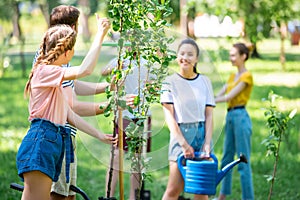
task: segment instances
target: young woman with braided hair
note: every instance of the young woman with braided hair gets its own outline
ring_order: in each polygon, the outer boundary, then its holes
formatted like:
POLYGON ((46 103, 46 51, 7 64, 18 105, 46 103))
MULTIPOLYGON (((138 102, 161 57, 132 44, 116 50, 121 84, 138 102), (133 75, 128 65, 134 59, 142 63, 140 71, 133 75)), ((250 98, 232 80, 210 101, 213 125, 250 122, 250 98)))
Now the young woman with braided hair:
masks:
MULTIPOLYGON (((76 40, 77 33, 69 26, 63 25, 58 25, 48 29, 44 36, 36 62, 29 76, 29 80, 26 84, 24 92, 25 96, 29 95, 29 121, 31 121, 31 125, 19 148, 17 155, 17 167, 19 176, 24 180, 24 188, 22 200, 33 199, 41 199, 45 200, 50 199, 50 192, 52 181, 57 181, 58 177, 60 173, 64 154, 66 154, 66 180, 69 181, 69 165, 73 158, 73 148, 70 139, 70 129, 65 129, 65 123, 68 122, 82 131, 94 137, 107 144, 116 144, 117 140, 110 135, 104 134, 99 131, 85 121, 75 113, 70 108, 64 96, 62 86, 62 81, 83 77, 87 75, 92 71, 94 66, 87 64, 75 67, 67 68, 60 67, 64 64, 68 63, 74 55, 74 47, 76 40)), ((110 26, 109 20, 104 19, 98 19, 98 30, 95 41, 101 43, 110 26)), ((99 50, 96 48, 87 54, 89 55, 98 54, 99 50)), ((93 62, 87 58, 82 62, 93 62)))
MULTIPOLYGON (((110 86, 114 87, 112 84, 105 81, 103 82, 92 82, 84 80, 74 79, 76 80, 66 80, 62 82, 63 90, 66 98, 70 106, 76 114, 83 117, 99 115, 104 113, 104 109, 100 106, 105 104, 105 102, 91 101, 83 101, 76 97, 79 96, 93 96, 105 92, 106 87, 110 86)), ((61 172, 57 182, 53 182, 51 189, 51 200, 75 200, 76 192, 72 191, 70 188, 71 185, 77 186, 77 162, 78 162, 76 154, 76 137, 77 131, 76 127, 71 126, 67 121, 66 128, 71 129, 71 140, 73 145, 74 157, 74 162, 70 163, 70 168, 69 175, 70 179, 68 183, 66 182, 65 169, 65 159, 64 157, 61 172)), ((58 5, 52 9, 51 13, 49 17, 50 27, 60 24, 70 25, 76 32, 78 30, 80 13, 79 9, 73 6, 69 5, 58 5)), ((96 66, 99 55, 97 54, 88 54, 88 60, 92 60, 95 62, 84 62, 83 64, 96 66)), ((103 45, 96 40, 95 43, 90 50, 94 51, 101 48, 103 45)), ((38 56, 39 51, 38 50, 33 61, 33 66, 36 61, 38 56)), ((63 67, 68 68, 72 67, 70 62, 62 66, 63 67)))

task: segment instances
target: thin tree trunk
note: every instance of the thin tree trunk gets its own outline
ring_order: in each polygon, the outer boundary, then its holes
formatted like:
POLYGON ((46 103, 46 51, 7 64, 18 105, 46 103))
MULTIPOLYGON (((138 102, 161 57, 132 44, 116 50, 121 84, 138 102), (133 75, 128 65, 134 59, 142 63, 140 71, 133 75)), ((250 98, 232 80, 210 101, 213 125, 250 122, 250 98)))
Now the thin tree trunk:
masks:
POLYGON ((261 57, 257 50, 257 46, 256 43, 252 43, 253 45, 253 51, 251 57, 254 58, 261 58, 261 57))
POLYGON ((19 9, 18 10, 19 3, 17 2, 16 1, 13 7, 14 11, 15 14, 12 16, 13 28, 13 37, 18 38, 16 39, 20 40, 21 34, 20 26, 19 21, 20 16, 19 9))
POLYGON ((287 27, 285 22, 282 22, 280 25, 280 38, 281 42, 280 53, 280 61, 282 68, 283 71, 287 70, 286 69, 285 62, 286 60, 285 55, 285 51, 284 44, 287 33, 287 27))
POLYGON ((13 37, 16 37, 20 43, 20 52, 19 52, 21 63, 22 73, 22 77, 26 77, 26 64, 24 54, 25 38, 22 33, 20 23, 20 19, 21 15, 19 9, 19 2, 16 2, 14 5, 13 10, 14 8, 14 13, 15 13, 12 18, 13 22, 13 37))
POLYGON ((82 31, 83 41, 88 42, 90 41, 91 34, 89 29, 88 18, 90 13, 89 0, 79 0, 78 3, 81 12, 80 17, 80 24, 82 27, 82 31))
POLYGON ((124 200, 124 190, 123 181, 124 183, 123 176, 123 153, 124 155, 123 148, 123 125, 122 110, 120 109, 118 113, 119 114, 118 119, 118 124, 119 130, 118 134, 119 146, 119 186, 120 200, 124 200))
MULTIPOLYGON (((115 153, 114 155, 115 148, 112 144, 111 147, 112 147, 111 150, 111 154, 110 167, 108 181, 106 197, 109 198, 110 196, 111 190, 111 186, 113 175, 114 159, 115 153)), ((116 124, 115 125, 115 120, 113 120, 114 126, 113 131, 114 135, 113 133, 114 138, 116 136, 115 134, 115 130, 114 132, 115 128, 116 124)))
POLYGON ((50 17, 49 10, 49 6, 47 2, 47 1, 43 4, 39 4, 39 7, 47 24, 49 28, 50 24, 50 17))
POLYGON ((181 32, 185 37, 188 33, 188 26, 187 28, 188 23, 187 14, 184 10, 183 8, 185 8, 187 3, 187 0, 180 0, 180 28, 181 32))
POLYGON ((272 195, 273 191, 273 187, 274 187, 275 180, 277 169, 277 167, 279 159, 279 153, 281 141, 281 135, 280 133, 278 145, 275 158, 275 162, 274 164, 272 177, 271 184, 268 197, 268 200, 271 200, 272 195))
MULTIPOLYGON (((118 133, 119 151, 119 188, 120 200, 124 200, 124 192, 123 173, 123 153, 124 155, 123 146, 123 120, 122 111, 120 108, 118 111, 118 125, 119 129, 118 133)), ((120 70, 121 72, 123 64, 121 58, 122 49, 121 47, 118 53, 118 70, 120 70)), ((120 32, 122 32, 123 26, 123 22, 124 24, 123 18, 121 18, 121 23, 120 32)), ((119 82, 117 82, 117 94, 119 94, 120 86, 119 87, 119 82)), ((116 101, 118 105, 118 95, 116 101)))
POLYGON ((257 42, 252 39, 250 34, 257 34, 257 30, 256 33, 249 33, 249 31, 247 30, 249 26, 249 19, 247 16, 248 13, 256 13, 257 11, 256 7, 254 5, 253 1, 244 1, 240 0, 239 3, 239 7, 244 9, 245 15, 243 21, 243 39, 244 37, 245 41, 249 41, 253 47, 251 57, 254 58, 261 58, 260 54, 258 52, 256 43, 257 42))

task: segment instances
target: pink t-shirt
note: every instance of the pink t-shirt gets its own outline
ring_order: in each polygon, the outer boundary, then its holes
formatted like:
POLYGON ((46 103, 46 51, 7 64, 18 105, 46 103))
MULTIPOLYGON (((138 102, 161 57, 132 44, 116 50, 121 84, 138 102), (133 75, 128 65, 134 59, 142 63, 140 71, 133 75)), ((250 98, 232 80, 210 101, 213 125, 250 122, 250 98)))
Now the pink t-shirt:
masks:
POLYGON ((31 88, 29 106, 29 112, 30 114, 29 119, 30 121, 35 118, 40 118, 48 120, 56 124, 65 125, 67 119, 68 105, 65 99, 63 92, 62 83, 64 74, 66 69, 59 66, 49 65, 40 65, 34 70, 32 79, 31 80, 31 88))

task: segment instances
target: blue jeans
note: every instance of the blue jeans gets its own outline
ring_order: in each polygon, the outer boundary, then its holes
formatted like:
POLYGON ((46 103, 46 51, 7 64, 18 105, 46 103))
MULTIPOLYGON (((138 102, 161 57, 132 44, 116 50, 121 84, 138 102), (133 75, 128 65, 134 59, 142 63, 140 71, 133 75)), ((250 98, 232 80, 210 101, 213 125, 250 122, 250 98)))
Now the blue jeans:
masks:
MULTIPOLYGON (((252 179, 252 174, 250 162, 251 145, 252 125, 251 120, 245 108, 241 109, 231 110, 227 113, 226 119, 224 148, 223 157, 221 163, 222 168, 234 160, 235 153, 239 157, 241 153, 245 155, 249 163, 240 163, 238 166, 238 171, 240 175, 240 180, 242 191, 242 200, 254 200, 254 195, 252 179)), ((227 174, 222 181, 221 194, 227 195, 231 194, 232 182, 232 169, 227 174)))

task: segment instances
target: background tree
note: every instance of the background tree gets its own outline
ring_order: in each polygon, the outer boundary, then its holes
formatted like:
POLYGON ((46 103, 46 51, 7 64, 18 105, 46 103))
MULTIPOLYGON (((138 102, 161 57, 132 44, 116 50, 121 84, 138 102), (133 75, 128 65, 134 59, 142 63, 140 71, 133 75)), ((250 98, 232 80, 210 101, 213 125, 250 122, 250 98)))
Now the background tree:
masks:
POLYGON ((285 55, 284 42, 287 36, 287 27, 288 21, 292 20, 300 16, 299 12, 300 10, 300 5, 299 1, 293 0, 266 0, 267 6, 269 6, 269 10, 268 8, 270 18, 277 28, 280 35, 281 44, 280 53, 280 60, 283 72, 284 71, 286 70, 285 65, 285 59, 286 61, 285 55))
POLYGON ((37 3, 37 4, 39 7, 41 11, 48 26, 49 28, 50 24, 50 20, 49 22, 50 14, 51 10, 55 7, 59 5, 60 5, 60 0, 29 0, 33 3, 37 3))
POLYGON ((280 34, 281 45, 280 54, 280 60, 282 65, 282 69, 285 70, 285 66, 284 65, 285 61, 284 40, 286 39, 287 33, 286 25, 288 21, 293 19, 297 17, 296 4, 296 0, 253 0, 245 1, 239 0, 239 5, 240 11, 236 13, 243 16, 245 20, 245 36, 254 46, 254 51, 252 56, 256 57, 260 57, 257 51, 256 46, 257 42, 265 38, 269 38, 271 35, 271 30, 275 28, 280 34))
POLYGON ((88 42, 90 42, 91 32, 90 32, 88 20, 90 16, 98 11, 99 0, 78 0, 78 6, 81 12, 80 17, 80 24, 82 28, 82 33, 83 41, 88 42))
POLYGON ((80 17, 80 23, 82 27, 82 31, 83 41, 85 41, 85 42, 90 40, 91 33, 90 32, 88 24, 88 19, 90 15, 91 11, 90 7, 90 3, 89 0, 78 0, 78 6, 81 12, 80 17))
POLYGON ((176 25, 178 25, 180 18, 180 0, 172 0, 174 1, 170 1, 170 7, 171 7, 173 11, 169 17, 168 17, 171 24, 176 25))
POLYGON ((98 11, 98 6, 100 1, 96 0, 64 0, 66 1, 58 0, 31 0, 32 3, 37 3, 43 15, 45 20, 49 27, 49 17, 52 9, 57 6, 63 4, 69 5, 73 5, 79 8, 81 13, 80 14, 80 25, 82 33, 83 41, 85 42, 89 42, 90 40, 91 34, 88 21, 90 16, 98 11))
MULTIPOLYGON (((187 4, 187 0, 180 0, 180 9, 181 7, 180 12, 180 30, 183 35, 187 35, 188 33, 188 11, 187 13, 185 9, 182 8, 185 8, 187 4)), ((190 10, 192 10, 193 7, 192 6, 190 10)))
POLYGON ((261 58, 256 47, 257 42, 261 41, 262 39, 271 37, 272 31, 275 29, 280 35, 281 45, 280 60, 282 65, 282 69, 285 70, 285 59, 284 42, 287 36, 286 24, 290 20, 295 19, 300 16, 300 5, 299 1, 293 0, 246 0, 248 1, 240 0, 189 0, 187 4, 187 12, 192 13, 196 12, 212 14, 218 16, 221 20, 227 15, 233 18, 234 21, 242 19, 244 23, 244 33, 243 38, 251 43, 253 48, 252 57, 261 58))
MULTIPOLYGON (((25 77, 26 75, 26 64, 24 54, 25 38, 21 29, 20 22, 21 15, 20 8, 20 4, 21 2, 17 0, 5 0, 0 2, 0 8, 1 10, 0 19, 6 21, 11 21, 13 29, 11 33, 8 33, 8 34, 3 42, 5 42, 4 45, 10 45, 10 39, 15 39, 16 43, 20 43, 20 49, 19 53, 21 62, 22 72, 22 76, 25 77)), ((1 59, 1 65, 3 65, 3 61, 1 59)), ((3 55, 1 55, 1 58, 6 57, 3 55)), ((6 51, 2 51, 3 54, 6 51)), ((0 68, 3 70, 3 67, 0 68)))

